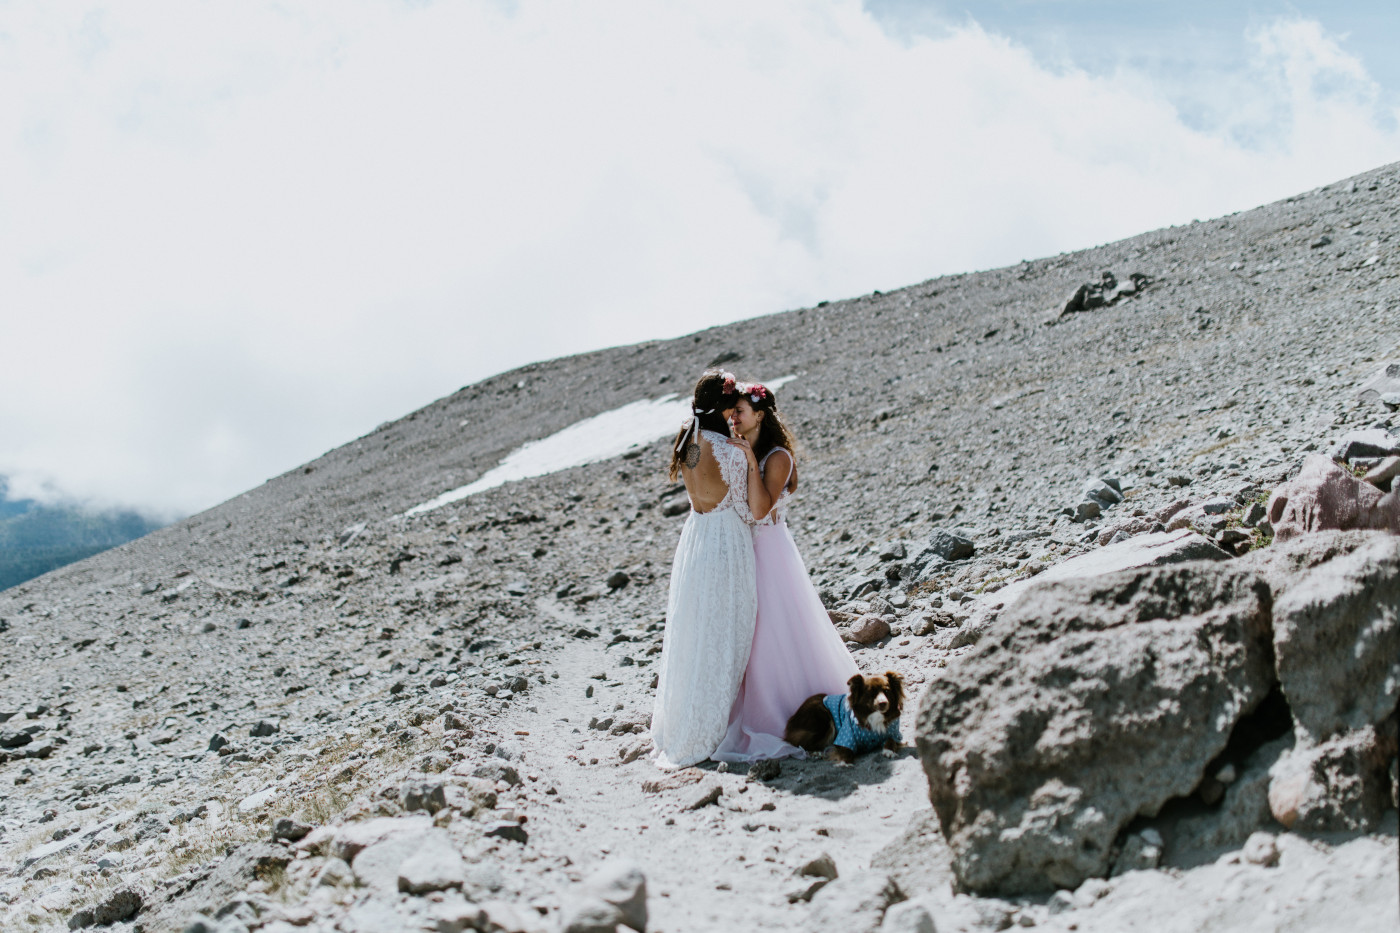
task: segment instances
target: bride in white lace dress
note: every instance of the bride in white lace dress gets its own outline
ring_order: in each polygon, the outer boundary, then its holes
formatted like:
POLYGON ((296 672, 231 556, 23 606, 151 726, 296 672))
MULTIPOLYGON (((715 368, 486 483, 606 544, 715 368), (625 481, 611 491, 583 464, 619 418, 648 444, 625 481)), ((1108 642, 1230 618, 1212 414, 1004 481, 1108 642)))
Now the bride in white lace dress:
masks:
POLYGON ((680 431, 672 457, 671 478, 682 477, 693 506, 682 529, 672 566, 666 620, 651 729, 654 762, 663 769, 678 768, 704 761, 715 751, 726 734, 730 708, 737 693, 749 656, 758 609, 751 524, 753 514, 765 515, 772 506, 748 441, 729 437, 727 417, 739 399, 733 374, 708 370, 696 383, 692 405, 694 418, 680 431))

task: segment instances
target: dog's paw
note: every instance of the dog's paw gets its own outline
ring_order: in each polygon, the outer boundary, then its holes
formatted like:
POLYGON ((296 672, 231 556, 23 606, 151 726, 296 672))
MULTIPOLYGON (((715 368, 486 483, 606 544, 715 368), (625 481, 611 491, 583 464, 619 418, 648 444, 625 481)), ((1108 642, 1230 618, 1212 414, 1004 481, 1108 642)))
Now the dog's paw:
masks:
POLYGON ((881 752, 882 756, 887 759, 892 759, 896 757, 896 752, 890 749, 882 749, 881 752))

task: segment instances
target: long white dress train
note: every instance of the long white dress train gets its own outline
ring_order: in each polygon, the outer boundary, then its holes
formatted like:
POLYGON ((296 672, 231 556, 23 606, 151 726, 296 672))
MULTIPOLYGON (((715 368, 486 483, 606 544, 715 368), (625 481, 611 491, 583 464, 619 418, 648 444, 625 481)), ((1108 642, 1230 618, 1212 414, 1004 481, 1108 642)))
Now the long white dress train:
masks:
POLYGON ((684 523, 672 566, 666 619, 651 729, 654 762, 664 769, 683 767, 708 759, 726 735, 730 711, 749 658, 757 612, 754 551, 747 497, 747 463, 745 455, 718 432, 701 431, 710 444, 728 490, 720 504, 706 514, 692 510, 684 523))

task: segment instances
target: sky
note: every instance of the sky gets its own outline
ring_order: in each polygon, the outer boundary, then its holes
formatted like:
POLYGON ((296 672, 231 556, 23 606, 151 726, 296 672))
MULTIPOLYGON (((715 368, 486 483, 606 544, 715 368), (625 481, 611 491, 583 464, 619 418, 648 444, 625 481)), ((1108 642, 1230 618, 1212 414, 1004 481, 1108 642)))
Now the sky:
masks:
POLYGON ((132 507, 167 516, 200 511, 476 380, 531 361, 649 339, 955 273, 996 267, 1252 207, 1400 159, 1400 16, 1391 3, 1008 0, 969 4, 884 0, 395 2, 389 0, 40 2, 0 0, 0 465, 15 494, 132 507))

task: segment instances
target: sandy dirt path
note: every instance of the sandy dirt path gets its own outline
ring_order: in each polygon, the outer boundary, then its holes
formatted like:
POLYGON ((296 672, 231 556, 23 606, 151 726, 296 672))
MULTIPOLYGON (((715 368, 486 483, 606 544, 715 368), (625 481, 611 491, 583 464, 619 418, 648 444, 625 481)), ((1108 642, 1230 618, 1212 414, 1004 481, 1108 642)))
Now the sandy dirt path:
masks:
POLYGON ((929 811, 923 774, 912 748, 894 760, 868 755, 849 768, 824 761, 783 761, 778 777, 765 781, 750 778, 745 767, 722 773, 713 763, 670 774, 656 769, 642 750, 650 747, 644 728, 651 706, 654 657, 645 666, 621 664, 633 646, 624 642, 608 647, 598 640, 575 642, 550 662, 546 683, 532 688, 529 706, 502 717, 507 735, 502 741, 515 743, 528 796, 522 804, 536 858, 564 867, 570 878, 581 878, 608 857, 631 859, 648 874, 652 933, 681 933, 743 928, 784 929, 800 925, 808 905, 789 903, 788 894, 814 881, 795 877, 794 870, 824 852, 831 856, 843 877, 866 869, 874 857, 915 818, 910 806, 929 811), (612 734, 628 723, 639 731, 612 734))

